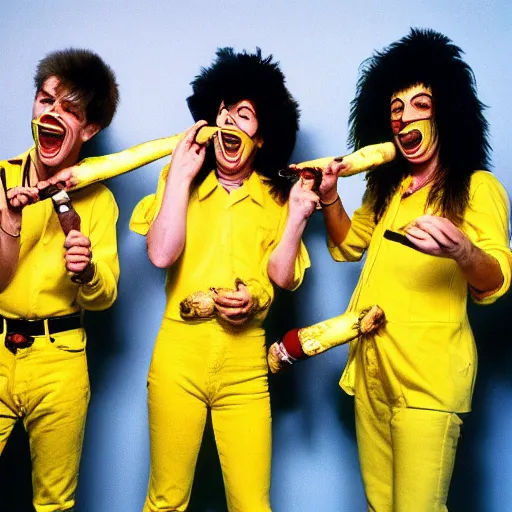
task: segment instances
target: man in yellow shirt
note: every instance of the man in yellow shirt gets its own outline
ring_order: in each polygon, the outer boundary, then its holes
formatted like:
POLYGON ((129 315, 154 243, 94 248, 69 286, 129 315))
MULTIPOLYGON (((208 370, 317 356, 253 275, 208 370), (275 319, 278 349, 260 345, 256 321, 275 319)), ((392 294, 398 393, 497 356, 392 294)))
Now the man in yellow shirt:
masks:
POLYGON ((87 50, 69 49, 51 53, 41 60, 35 74, 36 93, 32 115, 35 146, 18 157, 0 162, 5 172, 8 197, 0 201, 0 243, 1 267, 9 269, 8 275, 1 276, 3 286, 0 295, 0 451, 2 451, 16 422, 22 420, 29 437, 32 463, 33 501, 36 512, 74 511, 79 463, 90 391, 85 352, 86 337, 81 320, 82 310, 101 310, 109 307, 116 299, 119 271, 115 226, 119 210, 112 195, 103 185, 94 185, 73 195, 73 205, 81 220, 81 226, 65 235, 50 200, 26 206, 38 197, 37 183, 76 163, 83 144, 110 123, 117 107, 118 91, 113 72, 97 55, 87 50))
POLYGON ((355 148, 393 139, 400 153, 392 164, 371 173, 362 205, 350 220, 336 192, 336 175, 344 163, 332 162, 326 169, 320 190, 326 227, 330 253, 337 261, 358 261, 367 252, 364 268, 348 309, 354 311, 379 303, 388 321, 376 336, 351 342, 348 362, 340 382, 343 389, 355 396, 356 428, 360 461, 369 510, 380 512, 446 512, 446 504, 461 422, 460 414, 470 411, 477 362, 476 349, 466 311, 467 291, 477 303, 492 303, 509 289, 511 278, 511 256, 508 244, 509 201, 502 184, 487 170, 489 147, 483 106, 477 98, 472 70, 461 58, 462 51, 445 36, 434 31, 413 29, 409 35, 366 60, 352 106, 351 135, 355 148))
POLYGON ((262 324, 274 295, 274 285, 290 289, 298 288, 309 262, 301 237, 308 218, 314 210, 318 196, 310 190, 310 183, 296 183, 288 199, 287 180, 280 181, 277 171, 285 166, 294 146, 298 122, 298 106, 284 85, 284 77, 272 57, 263 58, 259 50, 254 54, 236 53, 230 48, 218 49, 216 61, 193 81, 193 94, 187 101, 196 123, 177 146, 170 165, 163 170, 156 195, 143 199, 132 214, 131 229, 147 235, 148 255, 156 266, 168 269, 166 286, 167 304, 152 358, 148 381, 151 470, 145 511, 185 511, 189 502, 195 466, 208 410, 211 414, 225 484, 228 507, 231 512, 266 512, 270 510, 271 415, 267 378, 265 335, 262 324), (195 143, 196 132, 206 123, 227 130, 216 134, 212 148, 195 143))

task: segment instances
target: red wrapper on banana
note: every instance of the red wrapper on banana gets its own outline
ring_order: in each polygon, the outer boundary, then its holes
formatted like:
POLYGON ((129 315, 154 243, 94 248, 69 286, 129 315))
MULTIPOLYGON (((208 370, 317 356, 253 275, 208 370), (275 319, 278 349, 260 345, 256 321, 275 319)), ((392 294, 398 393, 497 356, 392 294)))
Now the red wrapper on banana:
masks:
POLYGON ((289 331, 278 341, 273 344, 269 349, 267 358, 269 367, 272 373, 278 373, 285 364, 290 364, 322 353, 334 347, 351 341, 359 337, 366 337, 377 331, 385 322, 385 316, 383 311, 379 306, 375 305, 359 312, 347 312, 338 316, 310 326, 289 331))
MULTIPOLYGON (((136 169, 166 156, 171 155, 184 133, 143 143, 120 152, 108 155, 87 158, 75 165, 57 173, 47 182, 40 182, 37 186, 41 188, 40 199, 47 199, 63 188, 68 191, 80 189, 96 182, 103 181, 136 169)), ((222 129, 215 127, 205 126, 200 129, 196 136, 196 141, 201 144, 205 144, 220 131, 242 138, 244 134, 238 130, 222 129)), ((37 127, 39 119, 32 122, 37 127)), ((33 133, 37 134, 36 128, 33 133)))

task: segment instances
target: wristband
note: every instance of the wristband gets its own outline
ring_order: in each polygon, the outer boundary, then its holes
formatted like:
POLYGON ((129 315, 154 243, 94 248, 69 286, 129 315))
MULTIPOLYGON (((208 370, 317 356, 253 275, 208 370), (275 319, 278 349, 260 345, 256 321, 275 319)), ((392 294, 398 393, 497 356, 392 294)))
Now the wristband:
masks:
POLYGON ((329 203, 324 203, 324 202, 320 200, 320 206, 323 208, 330 206, 334 204, 339 201, 340 201, 340 197, 341 196, 337 195, 336 199, 333 201, 329 203))
POLYGON ((21 233, 21 228, 17 235, 9 232, 5 230, 1 224, 0 225, 0 230, 3 232, 7 235, 13 238, 19 238, 21 233))

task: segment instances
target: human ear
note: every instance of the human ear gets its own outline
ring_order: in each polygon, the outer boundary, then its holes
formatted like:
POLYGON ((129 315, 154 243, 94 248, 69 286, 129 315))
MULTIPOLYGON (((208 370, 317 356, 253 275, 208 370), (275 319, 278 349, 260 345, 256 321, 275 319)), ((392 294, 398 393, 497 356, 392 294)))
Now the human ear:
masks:
POLYGON ((96 123, 89 123, 82 129, 81 134, 81 138, 83 143, 87 142, 89 140, 95 136, 100 130, 100 126, 96 123))

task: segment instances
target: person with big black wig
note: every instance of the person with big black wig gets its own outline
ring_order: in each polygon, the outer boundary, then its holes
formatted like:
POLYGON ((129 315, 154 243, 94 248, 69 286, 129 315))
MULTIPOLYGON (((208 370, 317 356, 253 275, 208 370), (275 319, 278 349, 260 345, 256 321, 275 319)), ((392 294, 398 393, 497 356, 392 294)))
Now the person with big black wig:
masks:
POLYGON ((146 197, 138 204, 132 216, 131 229, 147 236, 148 255, 155 265, 167 269, 167 304, 149 370, 148 389, 151 464, 149 486, 144 511, 185 511, 189 503, 195 467, 208 411, 211 415, 226 491, 228 509, 233 512, 270 512, 271 415, 267 377, 265 334, 262 324, 274 296, 274 286, 290 289, 298 287, 310 262, 301 238, 307 221, 318 201, 318 196, 311 191, 312 183, 299 181, 291 190, 287 180, 278 176, 278 170, 286 166, 294 146, 299 118, 298 106, 286 87, 284 76, 272 56, 263 57, 261 51, 236 53, 232 48, 221 48, 211 66, 202 70, 192 83, 193 93, 188 99, 189 108, 196 122, 177 146, 170 164, 162 171, 156 195, 146 197), (206 124, 220 128, 209 148, 196 142, 196 134, 206 124))
POLYGON ((395 161, 369 174, 362 206, 349 218, 336 191, 336 173, 344 163, 332 162, 325 171, 320 193, 331 256, 338 261, 359 261, 366 252, 366 261, 348 309, 358 310, 378 303, 386 313, 387 323, 376 336, 351 342, 348 361, 339 385, 355 398, 356 428, 360 462, 369 511, 384 512, 424 512, 445 511, 463 413, 470 412, 477 362, 475 343, 466 312, 467 294, 478 304, 491 304, 509 289, 511 276, 511 256, 509 248, 509 203, 506 191, 489 170, 488 125, 483 115, 484 106, 477 97, 473 71, 462 58, 462 50, 443 35, 432 30, 412 29, 408 35, 364 61, 350 115, 350 140, 355 149, 393 139, 399 151, 395 161))

